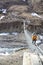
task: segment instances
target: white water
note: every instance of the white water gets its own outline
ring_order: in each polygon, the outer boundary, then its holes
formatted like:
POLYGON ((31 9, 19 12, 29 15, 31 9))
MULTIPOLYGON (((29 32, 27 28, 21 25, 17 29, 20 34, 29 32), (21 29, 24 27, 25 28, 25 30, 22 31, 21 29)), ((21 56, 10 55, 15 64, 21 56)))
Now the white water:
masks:
MULTIPOLYGON (((42 54, 43 56, 43 51, 40 47, 36 46, 32 43, 31 34, 29 31, 27 34, 27 30, 24 30, 26 40, 28 44, 28 48, 32 51, 30 52, 34 52, 38 54, 42 54)), ((37 41, 37 43, 40 43, 40 41, 37 41)))
POLYGON ((42 41, 38 40, 37 39, 36 44, 40 44, 41 42, 42 41))
MULTIPOLYGON (((37 46, 35 46, 32 42, 32 33, 26 30, 25 27, 25 21, 24 23, 24 32, 26 40, 28 44, 28 48, 32 51, 30 52, 35 52, 37 54, 41 54, 39 53, 43 54, 43 50, 37 46)), ((38 42, 39 44, 39 41, 38 42)))
MULTIPOLYGON (((0 36, 4 36, 11 35, 9 34, 11 33, 7 33, 3 32, 5 33, 0 33, 0 36)), ((19 35, 18 34, 17 32, 12 32, 11 34, 17 36, 15 35, 19 35)))
POLYGON ((35 49, 35 47, 32 43, 32 40, 30 32, 27 33, 27 30, 23 31, 25 32, 25 37, 28 44, 28 47, 33 53, 35 49))
POLYGON ((33 51, 34 51, 35 48, 33 44, 32 43, 32 33, 31 33, 25 29, 25 20, 24 23, 24 32, 26 40, 26 41, 28 44, 28 48, 33 51))
POLYGON ((7 52, 4 54, 5 53, 0 53, 0 55, 5 55, 6 56, 7 55, 11 55, 7 52))
POLYGON ((18 35, 18 33, 16 32, 12 32, 13 35, 18 35))
POLYGON ((10 54, 19 50, 25 47, 19 47, 17 48, 0 48, 0 55, 10 55, 10 54))
POLYGON ((5 36, 10 34, 8 33, 0 33, 0 36, 4 35, 5 36))
POLYGON ((41 35, 39 35, 39 37, 42 41, 43 40, 43 36, 41 35))

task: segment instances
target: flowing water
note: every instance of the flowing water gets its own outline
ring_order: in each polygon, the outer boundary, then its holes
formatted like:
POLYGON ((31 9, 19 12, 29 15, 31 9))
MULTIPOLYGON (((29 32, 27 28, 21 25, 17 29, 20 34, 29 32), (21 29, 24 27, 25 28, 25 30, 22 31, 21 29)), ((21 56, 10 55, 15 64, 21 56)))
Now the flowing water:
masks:
MULTIPOLYGON (((32 37, 31 39, 32 34, 28 31, 24 29, 25 37, 28 44, 28 48, 32 50, 32 53, 34 51, 36 47, 32 44, 32 37)), ((12 53, 12 52, 17 50, 21 48, 22 47, 16 48, 1 48, 0 46, 0 54, 3 54, 1 55, 5 54, 8 55, 6 54, 12 53)), ((31 15, 34 16, 36 16, 40 18, 42 17, 36 13, 32 13, 31 15)), ((0 35, 4 35, 5 36, 10 34, 8 33, 0 33, 0 35)), ((19 33, 12 32, 13 35, 17 35, 19 33)), ((2 16, 1 15, 0 20, 4 18, 6 16, 2 16)), ((25 21, 24 20, 24 22, 25 22, 25 21)), ((29 22, 30 24, 30 21, 29 22)), ((24 28, 25 28, 25 27, 24 26, 24 28)))
MULTIPOLYGON (((12 34, 13 36, 16 36, 16 38, 19 33, 16 32, 13 32, 10 34, 10 33, 5 33, 5 32, 4 33, 0 33, 0 35, 2 38, 0 38, 0 55, 8 55, 12 53, 15 52, 25 47, 24 46, 22 46, 23 44, 22 42, 21 45, 17 44, 21 42, 16 43, 15 40, 13 40, 12 38, 9 39, 9 37, 8 38, 6 38, 8 36, 12 34), (1 45, 4 47, 1 47, 1 45), (12 42, 10 40, 12 40, 12 42), (8 47, 7 45, 9 45, 8 47), (13 44, 14 46, 12 46, 13 44), (6 46, 3 45, 6 45, 6 46), (12 43, 10 44, 10 43, 12 43), (5 38, 4 37, 5 37, 5 38), (9 41, 9 42, 8 41, 9 41), (7 47, 6 47, 7 46, 7 47), (10 46, 11 46, 11 47, 10 46)), ((15 38, 15 37, 14 38, 15 38)))
POLYGON ((32 51, 30 52, 35 52, 39 54, 41 53, 43 56, 43 51, 40 47, 36 46, 32 43, 32 33, 26 30, 28 29, 25 29, 25 20, 24 23, 24 32, 26 40, 28 44, 28 48, 32 51))
POLYGON ((17 47, 13 48, 1 48, 0 46, 0 55, 9 55, 13 53, 14 52, 16 52, 24 48, 25 47, 21 47, 15 48, 17 47))
POLYGON ((32 53, 34 51, 35 47, 32 43, 31 32, 30 34, 29 30, 27 34, 27 30, 23 31, 25 32, 25 37, 28 44, 28 48, 31 49, 32 53))

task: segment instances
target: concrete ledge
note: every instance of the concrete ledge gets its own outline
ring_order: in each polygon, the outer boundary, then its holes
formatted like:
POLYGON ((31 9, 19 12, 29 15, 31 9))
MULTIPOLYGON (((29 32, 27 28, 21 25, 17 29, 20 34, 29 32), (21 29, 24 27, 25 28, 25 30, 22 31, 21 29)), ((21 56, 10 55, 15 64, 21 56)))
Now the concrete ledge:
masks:
POLYGON ((36 55, 32 53, 26 52, 24 52, 23 59, 23 65, 42 65, 42 64, 39 57, 36 55))

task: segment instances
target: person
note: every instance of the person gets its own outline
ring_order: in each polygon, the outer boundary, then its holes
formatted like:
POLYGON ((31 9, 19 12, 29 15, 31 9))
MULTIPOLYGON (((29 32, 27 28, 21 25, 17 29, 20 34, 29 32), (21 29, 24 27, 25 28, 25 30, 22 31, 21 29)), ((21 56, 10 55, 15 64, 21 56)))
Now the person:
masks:
POLYGON ((37 37, 36 33, 34 32, 32 35, 32 43, 36 45, 37 37))

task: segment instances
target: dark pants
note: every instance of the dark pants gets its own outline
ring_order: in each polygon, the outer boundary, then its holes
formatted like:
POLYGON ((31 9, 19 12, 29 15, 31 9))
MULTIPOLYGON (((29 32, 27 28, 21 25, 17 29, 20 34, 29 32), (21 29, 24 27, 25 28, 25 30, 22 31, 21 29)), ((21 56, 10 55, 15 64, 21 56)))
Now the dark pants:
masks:
POLYGON ((35 44, 36 44, 36 40, 32 40, 32 43, 35 44))

